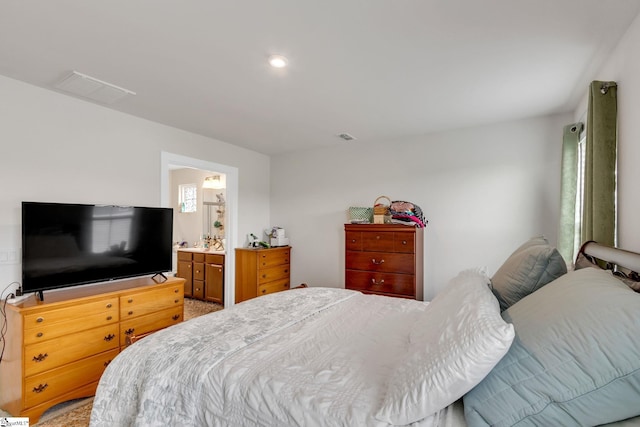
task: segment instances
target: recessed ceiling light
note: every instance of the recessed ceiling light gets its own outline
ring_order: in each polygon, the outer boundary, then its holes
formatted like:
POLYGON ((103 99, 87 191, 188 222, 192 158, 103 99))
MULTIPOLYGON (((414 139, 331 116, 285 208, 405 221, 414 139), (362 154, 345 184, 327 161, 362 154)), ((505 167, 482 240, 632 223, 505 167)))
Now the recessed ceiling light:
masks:
POLYGON ((268 60, 270 65, 275 68, 282 68, 286 67, 288 62, 287 58, 281 55, 271 55, 268 60))

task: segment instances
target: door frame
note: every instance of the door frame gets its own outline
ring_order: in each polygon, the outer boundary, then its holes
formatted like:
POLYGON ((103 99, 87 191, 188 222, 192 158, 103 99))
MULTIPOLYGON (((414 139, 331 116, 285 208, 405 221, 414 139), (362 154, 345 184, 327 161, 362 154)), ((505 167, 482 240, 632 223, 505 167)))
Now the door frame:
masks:
POLYGON ((170 194, 169 179, 171 166, 185 167, 218 172, 226 175, 225 226, 225 237, 226 241, 225 250, 224 283, 224 308, 234 305, 235 301, 235 248, 237 247, 238 223, 237 205, 238 201, 238 168, 222 164, 184 156, 162 151, 161 156, 160 199, 162 207, 169 207, 170 194))

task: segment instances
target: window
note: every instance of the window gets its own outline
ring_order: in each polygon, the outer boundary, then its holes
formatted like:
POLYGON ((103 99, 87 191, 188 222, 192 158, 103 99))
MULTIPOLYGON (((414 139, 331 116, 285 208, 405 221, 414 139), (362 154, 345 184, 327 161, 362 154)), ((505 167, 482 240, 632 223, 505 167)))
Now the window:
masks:
POLYGON ((185 184, 183 185, 179 185, 179 200, 180 212, 185 213, 192 213, 197 211, 197 188, 196 184, 185 184))
POLYGON ((582 221, 584 206, 585 171, 586 151, 586 133, 583 127, 579 135, 579 141, 577 147, 577 159, 576 182, 575 218, 575 225, 572 256, 572 260, 578 252, 582 244, 582 221))

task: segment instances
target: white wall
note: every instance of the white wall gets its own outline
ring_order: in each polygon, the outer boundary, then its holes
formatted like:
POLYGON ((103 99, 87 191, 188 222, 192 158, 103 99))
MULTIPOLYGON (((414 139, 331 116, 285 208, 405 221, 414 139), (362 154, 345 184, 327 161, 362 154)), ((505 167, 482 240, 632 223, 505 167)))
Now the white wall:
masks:
MULTIPOLYGON (((640 210, 640 193, 639 189, 640 181, 640 127, 637 122, 640 115, 640 57, 637 53, 640 46, 640 15, 635 20, 601 69, 591 80, 614 81, 618 83, 618 190, 618 246, 631 251, 640 252, 640 223, 638 219, 640 210)), ((576 108, 575 116, 577 120, 586 109, 586 94, 584 100, 576 108)), ((585 87, 585 94, 589 90, 585 87)))
POLYGON ((343 225, 347 220, 348 206, 372 206, 377 196, 386 195, 395 200, 408 200, 420 206, 429 222, 425 231, 425 299, 430 299, 460 270, 472 267, 486 267, 491 275, 518 245, 533 235, 544 234, 555 245, 559 204, 559 176, 563 125, 571 121, 571 114, 510 122, 425 136, 408 140, 376 144, 362 142, 342 143, 334 148, 289 153, 271 157, 271 217, 275 225, 286 228, 292 247, 292 284, 306 282, 313 286, 344 287, 344 246, 343 225))
MULTIPOLYGON (((106 108, 0 76, 0 184, 0 250, 20 250, 20 204, 22 200, 155 206, 160 206, 161 151, 236 167, 239 171, 238 230, 239 245, 243 245, 245 234, 269 227, 269 160, 267 156, 215 140, 110 110, 106 108)), ((0 292, 12 281, 20 280, 20 265, 0 263, 0 292)))

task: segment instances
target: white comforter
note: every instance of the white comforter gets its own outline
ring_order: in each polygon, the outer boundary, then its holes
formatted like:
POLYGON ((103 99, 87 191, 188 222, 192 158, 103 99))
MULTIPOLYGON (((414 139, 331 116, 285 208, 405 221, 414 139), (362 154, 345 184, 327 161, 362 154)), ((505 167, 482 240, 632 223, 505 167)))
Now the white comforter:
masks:
MULTIPOLYGON (((387 426, 374 417, 381 404, 392 369, 407 348, 407 326, 415 315, 427 307, 423 302, 366 295, 343 289, 309 288, 288 291, 260 297, 218 312, 199 317, 156 333, 129 347, 114 360, 102 376, 93 405, 91 426, 308 426, 387 426)), ((441 426, 446 410, 418 422, 422 426, 441 426)))

